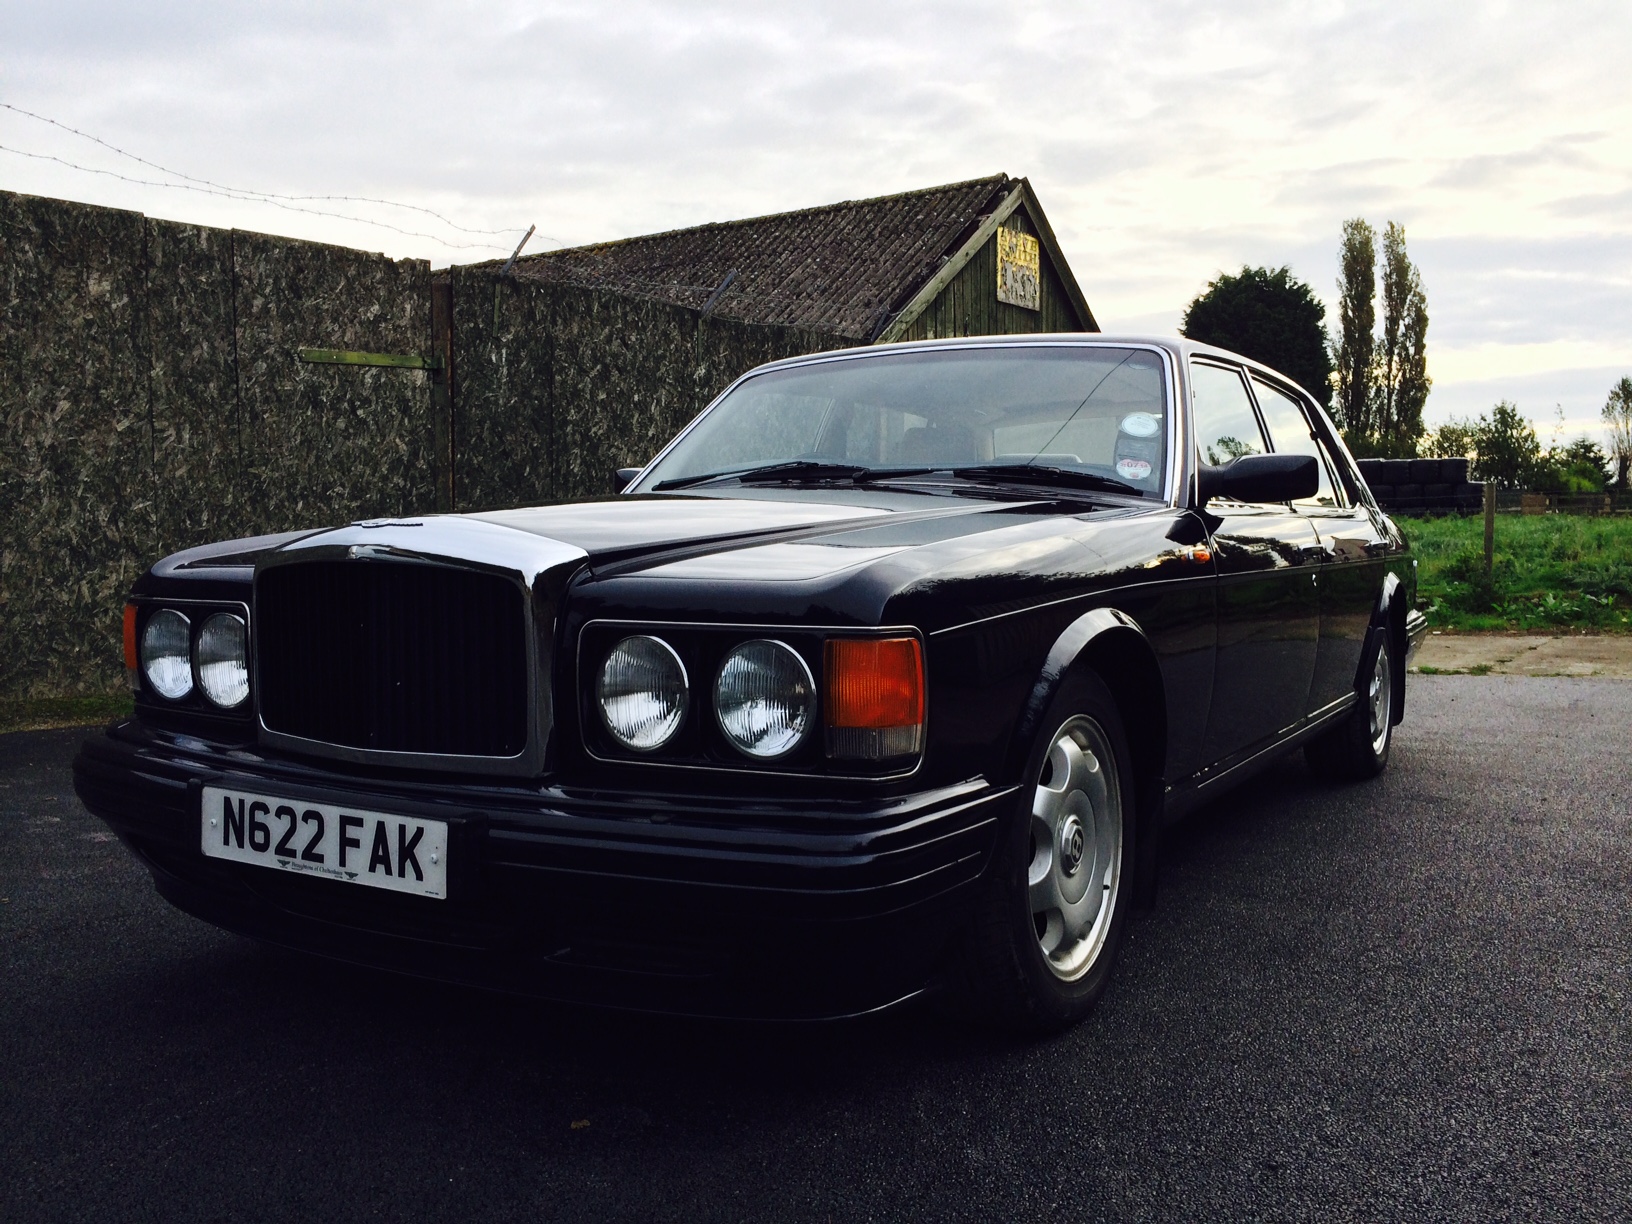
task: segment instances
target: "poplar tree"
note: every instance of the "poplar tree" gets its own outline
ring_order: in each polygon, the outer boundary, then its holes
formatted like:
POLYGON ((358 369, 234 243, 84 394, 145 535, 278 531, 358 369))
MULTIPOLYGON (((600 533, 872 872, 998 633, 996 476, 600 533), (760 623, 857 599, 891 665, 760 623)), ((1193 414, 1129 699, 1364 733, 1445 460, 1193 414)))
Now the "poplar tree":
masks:
POLYGON ((1624 492, 1628 489, 1629 469, 1632 465, 1632 378, 1623 377, 1612 387, 1601 414, 1610 432, 1610 456, 1615 465, 1614 484, 1617 491, 1624 492))
POLYGON ((1365 449, 1363 443, 1376 433, 1372 417, 1375 310, 1375 232, 1362 217, 1344 222, 1339 275, 1339 334, 1336 357, 1337 391, 1334 407, 1338 425, 1357 449, 1365 449))
POLYGON ((1425 340, 1428 320, 1420 273, 1407 254, 1404 227, 1390 220, 1383 236, 1382 333, 1375 355, 1374 408, 1369 415, 1377 449, 1396 456, 1414 455, 1423 430, 1422 413, 1431 383, 1426 371, 1425 340))

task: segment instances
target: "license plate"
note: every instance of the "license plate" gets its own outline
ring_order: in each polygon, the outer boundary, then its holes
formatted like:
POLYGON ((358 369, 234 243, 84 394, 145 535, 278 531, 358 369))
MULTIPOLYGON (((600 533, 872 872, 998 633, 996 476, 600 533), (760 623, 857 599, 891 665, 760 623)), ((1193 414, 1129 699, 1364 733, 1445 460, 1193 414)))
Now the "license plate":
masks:
POLYGON ((202 789, 201 842, 205 856, 440 899, 446 898, 448 827, 445 822, 207 786, 202 789))

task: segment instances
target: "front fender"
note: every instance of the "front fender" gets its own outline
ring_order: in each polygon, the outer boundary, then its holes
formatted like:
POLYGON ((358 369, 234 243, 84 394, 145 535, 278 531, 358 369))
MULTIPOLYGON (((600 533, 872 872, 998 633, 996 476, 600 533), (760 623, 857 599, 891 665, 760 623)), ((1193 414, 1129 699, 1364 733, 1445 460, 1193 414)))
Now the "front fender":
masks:
POLYGON ((1121 715, 1135 776, 1131 781, 1139 828, 1131 881, 1137 907, 1150 908, 1155 898, 1159 833, 1162 825, 1166 788, 1167 716, 1164 685, 1155 650, 1141 627, 1127 613, 1115 608, 1095 608, 1073 621, 1054 641, 1030 693, 1011 744, 1008 776, 1024 782, 1025 763, 1061 685, 1076 668, 1089 668, 1096 672, 1109 688, 1121 715))
POLYGON ((1076 667, 1089 667, 1099 673, 1118 702, 1135 768, 1142 783, 1165 775, 1167 727, 1165 692, 1155 650, 1143 630, 1133 618, 1119 609, 1102 607, 1085 612, 1062 631, 1049 650, 1018 721, 1009 752, 1008 776, 1018 778, 1054 697, 1065 677, 1076 667))

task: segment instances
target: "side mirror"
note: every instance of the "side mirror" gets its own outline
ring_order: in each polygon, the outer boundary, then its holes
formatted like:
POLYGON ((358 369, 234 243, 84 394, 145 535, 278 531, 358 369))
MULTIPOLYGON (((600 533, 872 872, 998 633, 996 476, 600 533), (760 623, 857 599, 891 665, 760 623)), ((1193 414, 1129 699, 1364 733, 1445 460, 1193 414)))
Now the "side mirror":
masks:
POLYGON ((613 482, 613 490, 615 494, 623 492, 628 486, 643 469, 639 467, 624 467, 616 470, 613 482))
POLYGON ((1204 508, 1209 500, 1214 498, 1251 503, 1289 502, 1314 496, 1319 487, 1318 462, 1314 456, 1288 454, 1245 455, 1224 466, 1200 465, 1198 472, 1198 508, 1204 508))

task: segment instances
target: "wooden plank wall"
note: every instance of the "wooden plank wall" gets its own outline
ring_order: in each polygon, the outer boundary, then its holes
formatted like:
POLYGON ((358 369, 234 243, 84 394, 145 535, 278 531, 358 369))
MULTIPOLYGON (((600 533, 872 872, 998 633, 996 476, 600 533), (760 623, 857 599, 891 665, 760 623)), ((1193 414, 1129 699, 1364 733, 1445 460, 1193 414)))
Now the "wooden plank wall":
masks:
MULTIPOLYGON (((1040 310, 1034 311, 1000 302, 996 298, 997 270, 996 237, 995 233, 908 329, 901 340, 915 340, 962 336, 1083 331, 1059 277, 1045 250, 1041 254, 1040 310)), ((1022 204, 1004 225, 1036 235, 1036 228, 1022 204)))

